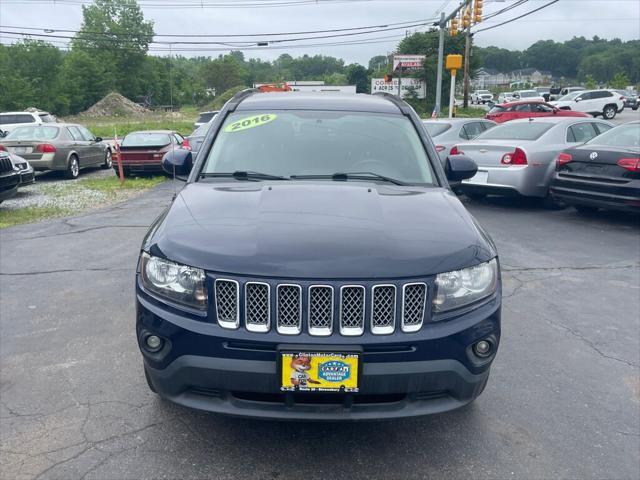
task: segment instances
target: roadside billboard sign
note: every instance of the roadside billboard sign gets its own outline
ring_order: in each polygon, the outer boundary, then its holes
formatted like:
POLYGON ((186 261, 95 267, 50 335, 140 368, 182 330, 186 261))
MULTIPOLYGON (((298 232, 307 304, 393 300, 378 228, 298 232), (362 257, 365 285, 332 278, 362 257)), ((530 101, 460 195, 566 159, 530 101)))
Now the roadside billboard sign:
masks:
MULTIPOLYGON (((426 86, 424 81, 409 77, 403 77, 401 85, 401 96, 405 98, 411 89, 415 90, 418 98, 425 98, 426 92, 426 86)), ((397 96, 399 79, 396 77, 390 82, 385 82, 383 78, 372 78, 371 83, 371 93, 382 92, 388 92, 397 96)))
POLYGON ((423 63, 426 57, 425 55, 394 55, 393 64, 393 70, 395 71, 399 69, 406 71, 418 70, 422 68, 423 63))

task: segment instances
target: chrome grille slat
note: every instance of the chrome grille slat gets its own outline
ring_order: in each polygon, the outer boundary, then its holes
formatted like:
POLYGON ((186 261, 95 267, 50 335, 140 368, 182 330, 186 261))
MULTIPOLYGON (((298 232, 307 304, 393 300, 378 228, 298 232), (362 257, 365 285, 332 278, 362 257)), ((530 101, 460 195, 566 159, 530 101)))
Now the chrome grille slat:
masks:
POLYGON ((371 310, 371 332, 374 334, 388 334, 393 333, 395 327, 396 297, 396 286, 390 285, 376 285, 372 287, 371 310))
POLYGON ((258 282, 247 282, 245 285, 245 323, 247 331, 258 332, 268 332, 270 327, 270 288, 269 284, 258 282))
POLYGON ((214 284, 215 292, 216 313, 219 325, 224 328, 233 329, 237 329, 239 325, 239 285, 237 281, 225 279, 217 279, 214 284))
POLYGON ((298 334, 301 332, 302 306, 302 290, 299 285, 291 284, 280 284, 277 288, 277 319, 276 326, 278 333, 290 335, 298 334))
POLYGON ((415 283, 410 283, 403 285, 402 312, 402 318, 401 327, 403 332, 414 332, 419 330, 422 326, 424 319, 427 296, 427 284, 420 282, 415 283))
POLYGON ((316 336, 326 336, 331 335, 333 326, 334 296, 333 287, 321 285, 314 285, 309 287, 308 304, 308 316, 309 334, 316 336))
POLYGON ((360 285, 346 285, 341 287, 340 292, 340 334, 347 336, 352 336, 361 335, 364 331, 365 301, 365 288, 360 285))

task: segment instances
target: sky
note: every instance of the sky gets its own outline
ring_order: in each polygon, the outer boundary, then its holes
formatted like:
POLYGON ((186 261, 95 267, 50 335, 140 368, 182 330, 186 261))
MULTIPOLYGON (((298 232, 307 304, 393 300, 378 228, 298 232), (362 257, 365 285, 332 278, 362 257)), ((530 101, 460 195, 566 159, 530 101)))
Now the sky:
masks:
MULTIPOLYGON (((243 34, 310 31, 391 24, 396 22, 423 21, 438 17, 440 12, 450 13, 460 0, 140 0, 146 20, 153 20, 156 34, 243 34), (280 6, 263 6, 279 2, 280 6)), ((511 49, 525 49, 536 41, 550 39, 557 41, 567 40, 575 36, 614 38, 625 40, 640 39, 640 0, 560 0, 549 7, 508 24, 475 35, 475 44, 485 47, 491 45, 511 49)), ((372 56, 392 52, 401 37, 415 31, 414 27, 407 30, 402 29, 348 37, 301 41, 296 42, 310 44, 367 40, 366 44, 312 46, 296 48, 273 44, 244 52, 247 59, 252 57, 271 60, 286 52, 293 56, 322 54, 342 58, 348 63, 355 62, 366 65, 372 56)), ((82 23, 82 6, 91 0, 0 0, 0 31, 6 31, 9 26, 18 31, 22 27, 77 30, 82 23)), ((478 25, 477 30, 497 24, 544 5, 550 0, 528 0, 522 5, 478 25)), ((484 14, 489 14, 511 4, 517 0, 484 0, 484 14)), ((215 56, 226 51, 212 51, 213 46, 196 46, 209 51, 179 51, 184 56, 215 56)), ((0 42, 13 43, 13 35, 0 33, 0 42)), ((73 35, 68 33, 53 32, 58 35, 73 35)), ((188 47, 174 45, 175 49, 188 47)), ((191 40, 208 40, 202 37, 191 40)), ((66 40, 51 39, 62 43, 66 40)), ((163 51, 153 54, 166 55, 163 51)), ((41 30, 32 33, 45 33, 41 30)))

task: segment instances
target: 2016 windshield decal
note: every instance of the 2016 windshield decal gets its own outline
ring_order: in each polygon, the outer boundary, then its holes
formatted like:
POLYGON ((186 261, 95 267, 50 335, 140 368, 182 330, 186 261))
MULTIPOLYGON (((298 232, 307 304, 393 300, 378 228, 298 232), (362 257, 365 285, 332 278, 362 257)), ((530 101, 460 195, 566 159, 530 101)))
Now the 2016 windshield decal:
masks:
POLYGON ((243 118, 230 124, 225 127, 223 131, 227 133, 231 133, 240 131, 264 125, 271 122, 277 118, 277 115, 273 114, 261 114, 243 118))

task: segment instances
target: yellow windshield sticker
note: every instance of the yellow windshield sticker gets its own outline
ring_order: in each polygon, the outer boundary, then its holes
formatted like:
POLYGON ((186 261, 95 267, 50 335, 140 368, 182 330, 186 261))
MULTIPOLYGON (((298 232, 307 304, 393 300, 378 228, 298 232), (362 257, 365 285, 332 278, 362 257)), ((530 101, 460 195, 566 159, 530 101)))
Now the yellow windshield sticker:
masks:
POLYGON ((277 118, 277 115, 273 114, 261 114, 244 118, 234 122, 226 126, 223 131, 229 133, 236 132, 252 128, 264 125, 271 122, 277 118))

